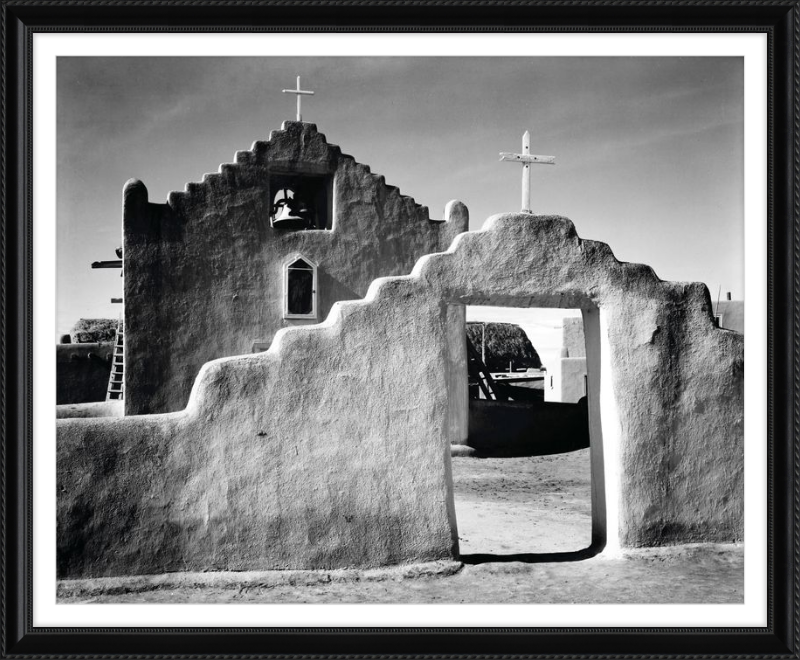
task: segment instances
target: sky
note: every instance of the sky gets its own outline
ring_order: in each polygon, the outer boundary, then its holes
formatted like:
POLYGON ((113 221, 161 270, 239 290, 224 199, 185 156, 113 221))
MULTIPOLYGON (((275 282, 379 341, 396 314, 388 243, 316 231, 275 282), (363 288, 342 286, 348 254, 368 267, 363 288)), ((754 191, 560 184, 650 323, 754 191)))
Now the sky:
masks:
MULTIPOLYGON (((275 58, 61 57, 57 65, 57 333, 66 333, 79 318, 116 318, 122 310, 109 299, 122 296, 119 270, 90 270, 91 261, 115 259, 114 249, 121 244, 121 193, 126 180, 137 177, 148 187, 151 202, 165 203, 168 194, 234 160, 234 155, 295 117, 295 97, 280 90, 294 87, 297 74, 316 95, 303 98, 303 120, 315 123, 327 139, 430 209, 431 217, 441 218, 447 201, 459 198, 470 210, 470 229, 477 231, 492 214, 521 210, 521 166, 499 160, 499 151, 519 152, 524 131, 531 132, 531 153, 556 156, 556 165, 532 165, 533 212, 564 215, 575 223, 579 236, 608 243, 619 260, 648 263, 662 280, 704 281, 715 300, 719 291, 743 299, 743 63, 741 58, 461 57, 275 58)), ((560 321, 550 313, 525 322, 555 328, 560 321)))

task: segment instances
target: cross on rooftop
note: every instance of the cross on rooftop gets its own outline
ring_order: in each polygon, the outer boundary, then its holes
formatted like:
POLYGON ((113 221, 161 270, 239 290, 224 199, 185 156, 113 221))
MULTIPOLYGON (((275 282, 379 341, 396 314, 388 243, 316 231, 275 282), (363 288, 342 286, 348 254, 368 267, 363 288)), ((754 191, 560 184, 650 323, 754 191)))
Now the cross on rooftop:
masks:
POLYGON ((522 137, 522 153, 520 154, 505 152, 500 152, 500 161, 506 161, 519 162, 523 164, 522 183, 522 212, 531 212, 531 179, 530 164, 555 164, 555 156, 533 155, 530 154, 530 134, 527 130, 522 137))
POLYGON ((301 99, 302 95, 314 95, 314 91, 306 91, 301 89, 300 84, 300 76, 297 76, 297 84, 296 89, 283 89, 282 92, 285 93, 292 93, 296 94, 297 102, 297 120, 298 122, 302 121, 301 110, 301 99))

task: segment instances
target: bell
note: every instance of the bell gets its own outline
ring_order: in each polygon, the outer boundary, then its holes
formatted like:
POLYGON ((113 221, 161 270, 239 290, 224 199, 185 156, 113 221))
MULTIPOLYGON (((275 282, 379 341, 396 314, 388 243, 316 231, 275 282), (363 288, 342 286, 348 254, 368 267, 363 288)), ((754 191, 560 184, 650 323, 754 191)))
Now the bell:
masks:
POLYGON ((306 219, 294 210, 293 199, 283 199, 276 202, 274 209, 274 214, 273 227, 283 229, 303 229, 307 227, 308 223, 306 219))

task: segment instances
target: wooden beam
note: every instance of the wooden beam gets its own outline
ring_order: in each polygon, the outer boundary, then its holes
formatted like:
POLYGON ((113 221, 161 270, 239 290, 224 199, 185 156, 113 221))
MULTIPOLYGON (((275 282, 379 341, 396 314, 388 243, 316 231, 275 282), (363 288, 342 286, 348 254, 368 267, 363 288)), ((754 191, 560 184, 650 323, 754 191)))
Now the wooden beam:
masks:
POLYGON ((122 268, 122 260, 114 260, 110 261, 97 261, 92 263, 91 266, 92 269, 105 268, 122 268))
POLYGON ((555 157, 553 156, 538 155, 518 154, 506 152, 500 152, 500 161, 509 161, 525 163, 551 164, 555 164, 555 157))

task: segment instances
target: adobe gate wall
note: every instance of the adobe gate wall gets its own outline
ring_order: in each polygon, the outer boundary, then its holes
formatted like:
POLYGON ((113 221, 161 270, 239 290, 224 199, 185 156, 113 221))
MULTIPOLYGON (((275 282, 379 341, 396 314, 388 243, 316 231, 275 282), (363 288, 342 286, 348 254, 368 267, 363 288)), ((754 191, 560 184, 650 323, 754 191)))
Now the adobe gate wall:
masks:
POLYGON ((266 353, 214 360, 203 367, 184 412, 117 419, 67 419, 58 421, 58 576, 82 577, 192 570, 363 567, 458 556, 449 452, 466 389, 449 385, 455 373, 466 373, 464 354, 452 346, 453 307, 463 304, 581 307, 591 335, 599 334, 602 440, 607 478, 604 482, 611 545, 642 546, 698 541, 738 541, 743 535, 743 337, 713 326, 709 293, 703 285, 661 282, 647 266, 619 263, 605 244, 579 239, 569 219, 512 214, 491 217, 483 231, 461 234, 447 252, 422 257, 410 275, 373 281, 365 300, 335 303, 325 323, 281 330, 266 353))
POLYGON ((73 343, 56 345, 56 405, 105 401, 111 368, 111 360, 114 344, 109 342, 102 343, 73 343))
POLYGON ((188 183, 184 192, 170 192, 166 205, 150 203, 145 185, 133 179, 126 184, 123 196, 125 336, 125 413, 131 415, 177 411, 184 408, 201 365, 216 358, 251 353, 256 343, 269 345, 279 328, 320 322, 336 301, 363 298, 371 282, 379 276, 407 274, 421 255, 445 250, 456 235, 468 229, 468 211, 462 203, 450 202, 443 221, 430 220, 427 207, 423 207, 333 145, 310 123, 285 122, 281 130, 271 132, 269 141, 255 141, 251 150, 236 152, 236 163, 221 165, 218 173, 204 175, 202 183, 188 183), (270 225, 271 200, 276 191, 269 188, 270 173, 325 175, 332 177, 332 229, 304 231, 277 230, 270 225), (317 320, 283 319, 283 262, 296 252, 319 264, 317 320))

